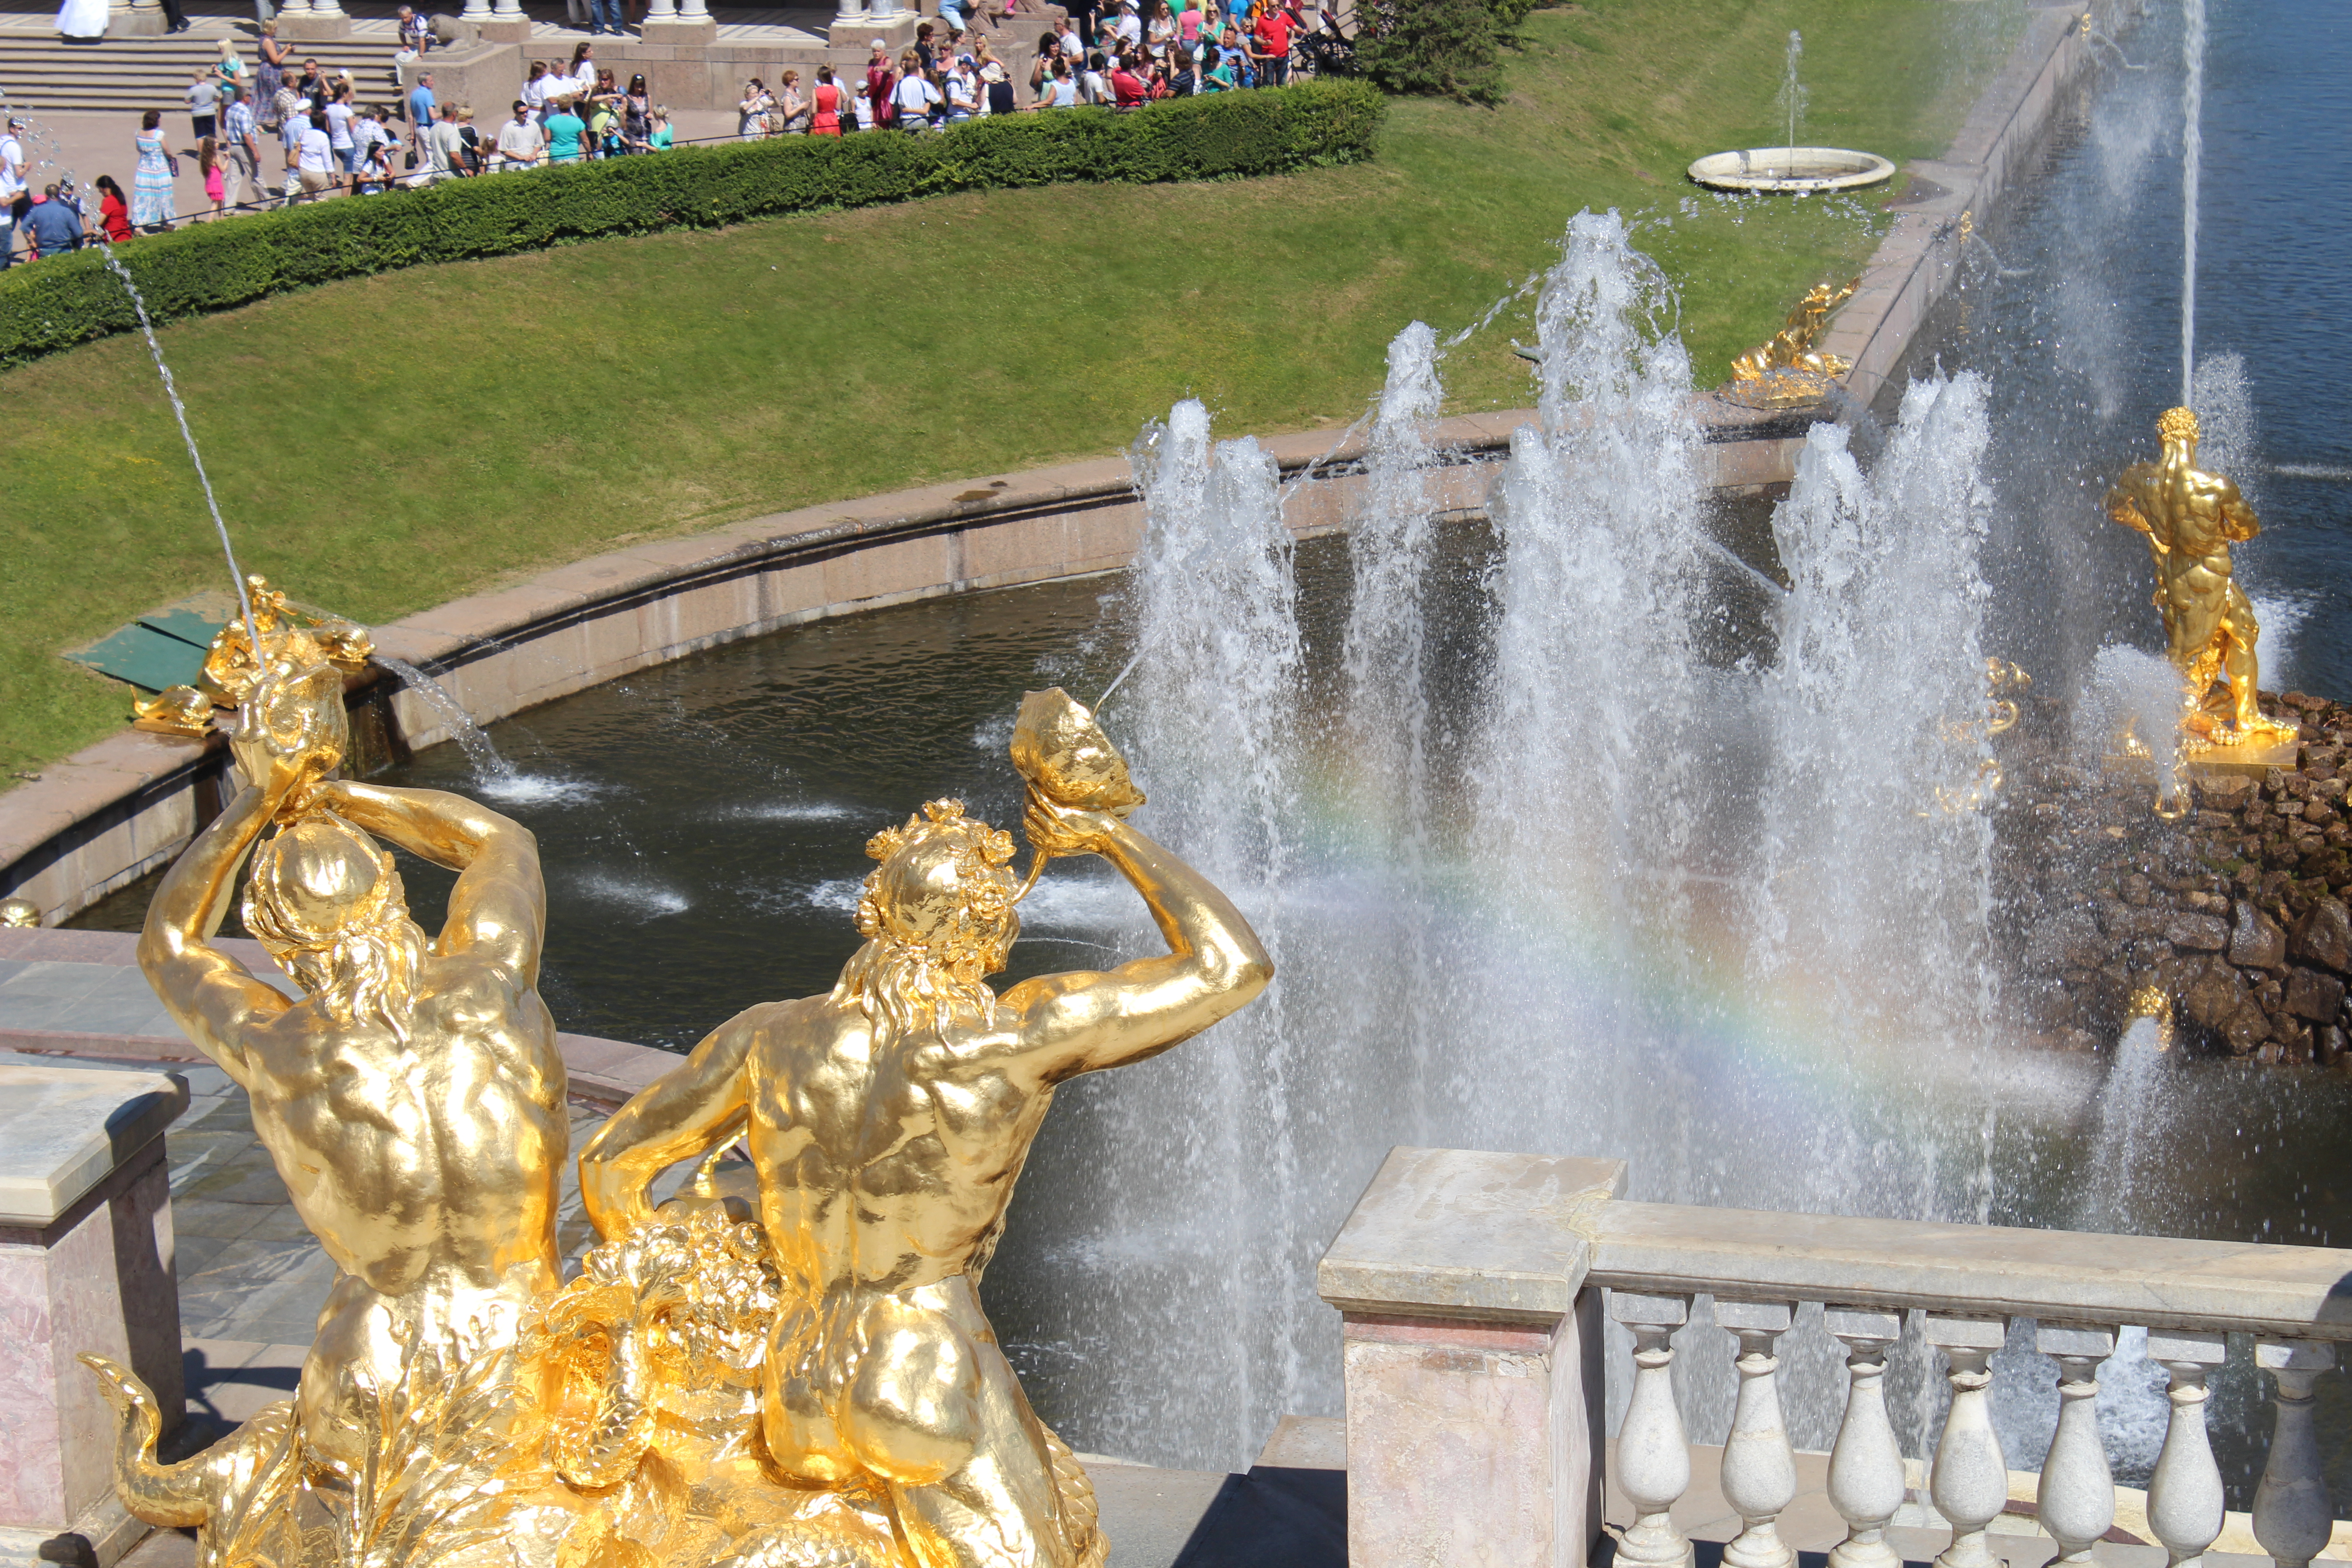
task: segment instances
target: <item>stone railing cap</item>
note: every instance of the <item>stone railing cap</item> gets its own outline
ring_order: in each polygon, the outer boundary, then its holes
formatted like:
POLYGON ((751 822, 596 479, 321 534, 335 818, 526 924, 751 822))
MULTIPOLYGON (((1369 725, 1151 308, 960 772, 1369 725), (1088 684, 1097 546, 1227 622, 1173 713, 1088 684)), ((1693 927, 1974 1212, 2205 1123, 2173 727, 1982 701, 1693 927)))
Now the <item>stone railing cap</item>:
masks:
POLYGON ((1318 1289, 1325 1300, 1345 1311, 1496 1321, 1554 1321, 1572 1310, 1589 1264, 1597 1211, 1623 1189, 1626 1165, 1621 1161, 1399 1147, 1391 1152, 1318 1267, 1318 1289))
POLYGON ((158 1136, 184 1110, 190 1100, 185 1081, 168 1074, 0 1064, 0 1224, 40 1226, 57 1219, 116 1167, 158 1136))
POLYGON ((2046 1323, 2140 1326, 2158 1331, 2217 1329, 2319 1340, 2352 1339, 2352 1251, 2282 1244, 2253 1244, 1620 1202, 1599 1212, 1591 1279, 1613 1289, 1783 1299, 1882 1310, 1920 1310, 1951 1320, 2029 1316, 2046 1323))

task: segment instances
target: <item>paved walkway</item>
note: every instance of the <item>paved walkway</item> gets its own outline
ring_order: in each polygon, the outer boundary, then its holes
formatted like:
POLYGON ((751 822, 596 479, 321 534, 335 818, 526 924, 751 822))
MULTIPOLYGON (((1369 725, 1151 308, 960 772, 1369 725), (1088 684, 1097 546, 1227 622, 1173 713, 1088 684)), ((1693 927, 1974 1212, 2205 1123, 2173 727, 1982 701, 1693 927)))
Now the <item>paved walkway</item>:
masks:
MULTIPOLYGON (((30 178, 37 186, 48 184, 68 171, 87 188, 100 174, 110 174, 128 189, 137 162, 132 145, 139 123, 135 114, 59 113, 34 115, 34 133, 26 139, 30 178)), ((163 129, 179 157, 179 174, 174 183, 175 211, 191 221, 211 221, 185 109, 176 102, 158 105, 167 110, 163 129)), ((732 111, 679 110, 672 114, 679 139, 723 138, 734 134, 736 117, 732 111)), ((274 168, 282 179, 282 156, 265 144, 265 172, 274 168)), ((236 222, 241 215, 233 211, 219 221, 236 222)), ((508 117, 500 105, 492 126, 508 117)))

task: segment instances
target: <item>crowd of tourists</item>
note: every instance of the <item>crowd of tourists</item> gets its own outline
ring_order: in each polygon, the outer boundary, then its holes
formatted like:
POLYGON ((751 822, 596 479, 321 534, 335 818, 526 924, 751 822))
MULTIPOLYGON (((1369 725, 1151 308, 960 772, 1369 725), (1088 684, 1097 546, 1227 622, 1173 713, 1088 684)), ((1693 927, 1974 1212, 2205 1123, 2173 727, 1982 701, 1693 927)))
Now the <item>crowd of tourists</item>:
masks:
MULTIPOLYGON (((264 23, 251 66, 223 38, 216 60, 194 73, 184 99, 205 207, 191 214, 175 210, 180 163, 157 110, 147 110, 131 144, 136 161, 130 189, 101 174, 89 193, 29 184, 17 122, 0 134, 0 267, 75 248, 92 237, 118 241, 228 213, 551 164, 663 153, 677 143, 667 108, 653 101, 642 73, 624 84, 594 60, 593 39, 578 43, 569 62, 533 62, 507 118, 494 128, 478 125, 470 104, 441 102, 426 71, 399 106, 366 102, 349 71, 330 72, 278 42, 275 23, 264 23)), ((811 83, 787 69, 774 89, 751 79, 737 108, 737 136, 940 131, 979 117, 1096 105, 1127 110, 1152 100, 1285 83, 1305 61, 1301 47, 1329 24, 1303 0, 1116 0, 1114 9, 1084 8, 1055 19, 1026 60, 1004 58, 954 0, 943 0, 940 23, 922 22, 912 45, 896 56, 877 37, 862 75, 819 66, 811 83)), ((405 5, 400 18, 404 56, 419 59, 433 47, 429 28, 405 5)), ((992 20, 1015 12, 1024 0, 1002 0, 992 20)))
POLYGON ((941 24, 921 23, 912 46, 893 58, 884 39, 875 38, 862 76, 819 67, 806 86, 796 70, 785 70, 773 89, 756 78, 747 83, 739 109, 739 134, 747 139, 773 134, 835 135, 877 129, 922 134, 985 116, 1092 105, 1128 110, 1156 100, 1284 84, 1299 64, 1297 47, 1327 26, 1319 14, 1293 0, 1120 0, 1113 13, 1057 17, 1026 61, 1003 58, 982 31, 965 26, 958 8, 943 3, 941 24))

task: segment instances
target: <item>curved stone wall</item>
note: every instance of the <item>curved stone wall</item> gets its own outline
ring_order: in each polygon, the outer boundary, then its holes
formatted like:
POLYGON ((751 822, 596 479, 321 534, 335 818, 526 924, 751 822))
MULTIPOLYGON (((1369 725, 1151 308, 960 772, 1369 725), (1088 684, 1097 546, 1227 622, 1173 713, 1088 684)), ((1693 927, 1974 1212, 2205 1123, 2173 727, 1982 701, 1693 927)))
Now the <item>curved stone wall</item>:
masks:
MULTIPOLYGON (((373 628, 380 650, 427 671, 480 724, 708 647, 806 622, 923 599, 1118 570, 1130 560, 1141 534, 1142 512, 1123 457, 940 485, 770 516, 701 535, 631 546, 373 628)), ((0 893, 29 898, 53 924, 167 861, 220 808, 228 792, 226 745, 125 731, 0 798, 0 893)), ((1285 518, 1301 538, 1344 528, 1360 502, 1360 445, 1327 430, 1263 439, 1290 481, 1285 518)), ((1442 505, 1456 517, 1480 516, 1513 429, 1533 417, 1522 410, 1449 420, 1434 434, 1446 460, 1437 476, 1442 505)), ((428 704, 372 674, 352 682, 355 762, 360 769, 451 738, 428 704)), ((1803 423, 1717 405, 1717 441, 1707 448, 1717 486, 1751 486, 1787 479, 1803 423)))

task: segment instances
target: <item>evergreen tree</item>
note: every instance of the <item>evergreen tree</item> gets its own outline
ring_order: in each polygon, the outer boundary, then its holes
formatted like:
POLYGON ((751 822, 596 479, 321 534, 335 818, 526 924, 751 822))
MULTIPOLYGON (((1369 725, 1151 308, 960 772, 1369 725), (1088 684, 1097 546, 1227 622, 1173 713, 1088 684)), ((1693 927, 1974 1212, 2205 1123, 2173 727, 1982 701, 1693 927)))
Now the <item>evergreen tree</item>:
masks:
POLYGON ((1366 24, 1356 41, 1359 58, 1364 73, 1389 93, 1449 96, 1460 101, 1496 105, 1504 97, 1496 0, 1377 0, 1364 9, 1366 24))

